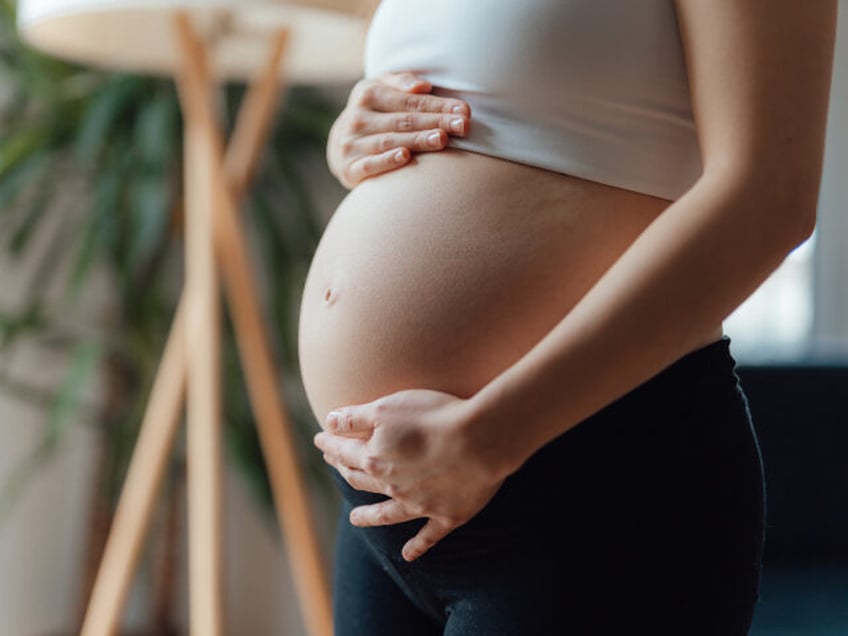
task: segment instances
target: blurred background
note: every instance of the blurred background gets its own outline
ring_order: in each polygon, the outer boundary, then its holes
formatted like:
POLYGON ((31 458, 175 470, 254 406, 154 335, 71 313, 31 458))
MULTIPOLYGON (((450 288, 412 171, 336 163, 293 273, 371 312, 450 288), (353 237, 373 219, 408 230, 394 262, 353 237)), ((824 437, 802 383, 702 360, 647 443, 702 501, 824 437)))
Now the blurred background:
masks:
MULTIPOLYGON (((91 70, 41 55, 23 45, 16 36, 13 0, 0 0, 0 634, 13 636, 77 633, 182 282, 182 122, 173 81, 91 70)), ((762 445, 768 480, 769 524, 762 599, 752 634, 848 635, 848 247, 848 2, 840 0, 839 35, 817 230, 725 324, 762 445)), ((280 387, 291 414, 326 554, 330 555, 338 499, 311 441, 315 426, 298 378, 296 355, 298 305, 306 271, 324 226, 346 192, 327 171, 324 153, 328 129, 344 104, 352 84, 328 86, 295 85, 287 89, 245 206, 245 220, 281 374, 280 387)), ((225 556, 228 634, 304 634, 229 324, 224 349, 226 492, 225 556)), ((187 608, 183 435, 182 428, 125 615, 123 634, 186 634, 187 608)), ((244 87, 232 83, 222 91, 222 110, 231 126, 244 87)))

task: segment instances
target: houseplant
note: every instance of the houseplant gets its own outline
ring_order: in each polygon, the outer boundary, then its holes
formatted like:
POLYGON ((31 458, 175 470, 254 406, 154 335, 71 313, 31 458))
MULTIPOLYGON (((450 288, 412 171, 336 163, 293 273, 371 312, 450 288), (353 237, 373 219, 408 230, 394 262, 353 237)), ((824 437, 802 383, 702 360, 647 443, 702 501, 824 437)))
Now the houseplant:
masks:
MULTIPOLYGON (((78 415, 85 386, 97 376, 105 387, 106 398, 86 418, 100 438, 90 514, 85 580, 81 582, 80 617, 86 601, 134 443, 158 360, 176 305, 181 283, 182 233, 182 125, 175 87, 170 80, 94 71, 40 55, 17 39, 13 1, 0 1, 0 248, 13 255, 25 255, 51 210, 69 208, 28 285, 25 301, 16 309, 0 308, 0 355, 27 338, 66 352, 70 359, 66 376, 56 391, 48 394, 22 385, 0 372, 0 386, 41 405, 45 415, 39 444, 14 470, 0 492, 0 523, 29 478, 62 443, 73 417, 78 415), (92 329, 75 332, 60 321, 63 303, 76 303, 92 271, 107 271, 117 310, 92 329), (66 279, 67 296, 58 305, 43 293, 58 278, 66 279), (56 254, 70 252, 72 267, 65 270, 56 254)), ((302 159, 310 155, 322 157, 329 128, 340 107, 314 89, 298 86, 289 89, 244 207, 258 267, 264 274, 268 316, 281 378, 308 476, 332 498, 332 488, 310 441, 313 427, 297 374, 296 335, 297 309, 305 273, 322 228, 304 177, 302 159)), ((242 381, 231 327, 225 320, 223 356, 224 432, 229 456, 249 482, 269 523, 276 524, 267 476, 242 381)), ((170 610, 175 524, 174 506, 184 475, 183 457, 178 443, 161 500, 165 546, 157 560, 156 607, 151 609, 154 633, 171 633, 170 610)), ((242 86, 226 86, 221 97, 223 126, 228 129, 243 92, 242 86)))

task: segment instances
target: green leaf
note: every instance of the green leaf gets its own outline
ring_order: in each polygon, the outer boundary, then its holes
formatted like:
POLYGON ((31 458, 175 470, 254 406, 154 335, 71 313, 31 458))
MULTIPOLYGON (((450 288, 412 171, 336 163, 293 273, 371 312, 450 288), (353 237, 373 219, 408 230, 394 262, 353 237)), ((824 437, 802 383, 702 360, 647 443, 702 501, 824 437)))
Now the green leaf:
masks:
POLYGON ((54 444, 58 443, 67 429, 68 424, 77 409, 82 393, 97 367, 101 356, 100 346, 94 339, 87 339, 79 343, 74 351, 63 383, 50 410, 46 427, 46 433, 49 440, 54 444))
POLYGON ((174 160, 174 149, 179 140, 179 112, 177 99, 173 90, 163 88, 157 91, 155 95, 141 107, 134 126, 134 149, 143 168, 160 171, 168 167, 174 160))
POLYGON ((37 187, 31 200, 24 211, 22 220, 11 236, 9 242, 9 248, 10 252, 13 256, 17 257, 28 243, 37 225, 41 220, 51 200, 53 192, 49 187, 37 187))
POLYGON ((119 76, 99 90, 85 110, 75 142, 75 150, 79 159, 91 159, 102 152, 108 140, 110 131, 121 125, 121 117, 125 108, 132 104, 133 98, 139 98, 139 79, 132 76, 119 76))
POLYGON ((0 312, 0 351, 6 348, 20 335, 29 332, 37 332, 41 330, 46 323, 41 304, 37 299, 26 306, 23 311, 15 314, 0 312))
POLYGON ((0 143, 0 179, 4 178, 8 172, 12 170, 19 164, 31 157, 42 148, 49 135, 43 127, 30 126, 22 128, 0 143))
POLYGON ((78 250, 69 277, 69 293, 73 300, 77 298, 83 282, 98 256, 103 256, 108 248, 115 242, 119 224, 118 209, 121 190, 121 169, 113 165, 105 169, 97 180, 90 214, 87 225, 82 227, 78 250))
POLYGON ((22 189, 26 184, 39 179, 45 174, 53 162, 53 158, 48 151, 39 150, 23 158, 15 165, 0 175, 0 215, 13 206, 22 189))
POLYGON ((172 195, 169 185, 163 176, 147 174, 136 178, 129 186, 129 213, 131 217, 129 242, 128 263, 131 270, 137 270, 156 250, 165 236, 168 225, 172 195))

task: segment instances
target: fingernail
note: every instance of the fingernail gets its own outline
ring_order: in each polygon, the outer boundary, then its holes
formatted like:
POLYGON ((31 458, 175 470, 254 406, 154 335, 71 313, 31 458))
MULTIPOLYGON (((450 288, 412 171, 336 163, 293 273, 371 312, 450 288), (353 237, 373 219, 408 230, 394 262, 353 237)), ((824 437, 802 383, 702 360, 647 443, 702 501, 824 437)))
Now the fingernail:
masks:
POLYGON ((440 143, 441 137, 440 132, 434 131, 427 135, 426 139, 430 146, 435 146, 440 143))
POLYGON ((450 121, 450 125, 451 129, 455 132, 462 133, 464 126, 464 120, 461 118, 456 118, 450 121))
POLYGON ((338 426, 339 412, 337 411, 332 411, 327 415, 326 424, 328 429, 332 430, 336 430, 338 426))
POLYGON ((397 150, 393 156, 395 162, 398 163, 402 163, 404 160, 404 154, 402 150, 397 150))
POLYGON ((452 112, 456 114, 460 114, 464 113, 464 107, 460 105, 456 105, 452 108, 452 112))

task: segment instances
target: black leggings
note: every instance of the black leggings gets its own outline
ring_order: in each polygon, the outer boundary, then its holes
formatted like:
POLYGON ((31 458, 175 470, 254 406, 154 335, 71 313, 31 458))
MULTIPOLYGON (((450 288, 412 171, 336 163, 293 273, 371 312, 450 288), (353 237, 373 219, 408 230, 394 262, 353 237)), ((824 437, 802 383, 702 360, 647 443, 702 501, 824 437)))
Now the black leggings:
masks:
POLYGON ((427 520, 417 519, 394 525, 362 528, 349 525, 348 514, 353 506, 385 500, 384 495, 355 490, 330 466, 343 496, 336 543, 333 584, 335 636, 523 636, 655 634, 732 636, 747 634, 758 595, 764 527, 764 484, 759 447, 729 347, 730 339, 726 336, 683 357, 643 384, 541 448, 511 475, 484 509, 412 563, 404 562, 399 551, 427 520))

